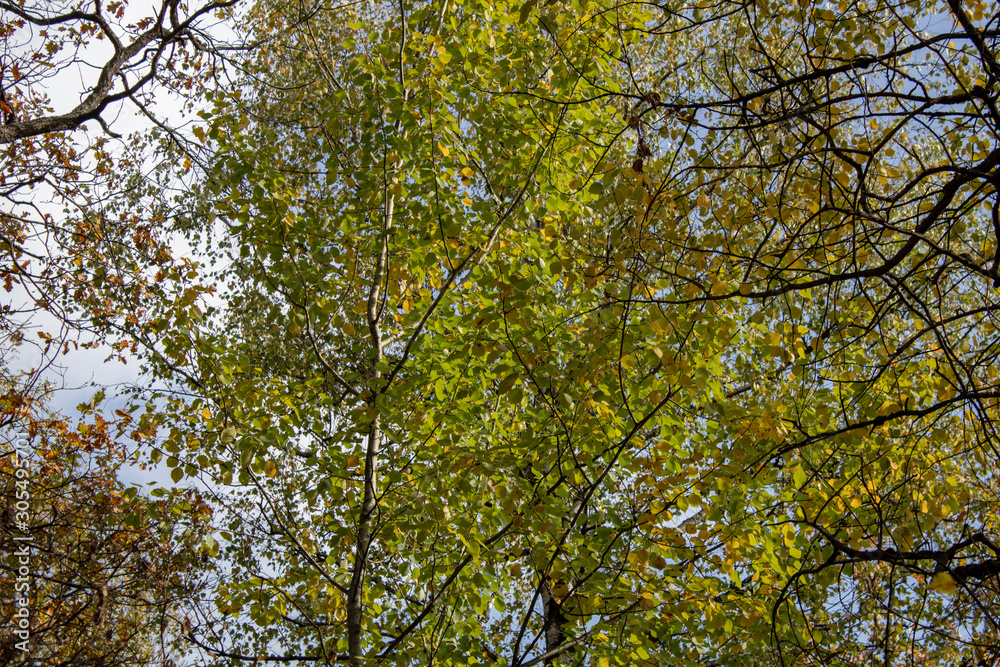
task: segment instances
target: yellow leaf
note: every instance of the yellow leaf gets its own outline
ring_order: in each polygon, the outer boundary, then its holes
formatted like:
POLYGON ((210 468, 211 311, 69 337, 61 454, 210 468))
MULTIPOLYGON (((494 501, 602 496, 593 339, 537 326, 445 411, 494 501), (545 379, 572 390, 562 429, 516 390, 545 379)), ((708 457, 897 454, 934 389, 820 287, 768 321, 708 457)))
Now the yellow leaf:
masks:
POLYGON ((269 460, 265 463, 264 470, 265 474, 270 478, 275 477, 276 473, 276 466, 273 460, 269 460))
POLYGON ((710 208, 710 201, 708 197, 705 193, 702 193, 697 200, 698 205, 703 208, 710 208))
POLYGON ((202 410, 201 414, 202 414, 203 418, 207 420, 211 418, 211 411, 207 407, 202 410))
POLYGON ((939 572, 932 577, 927 589, 947 595, 953 595, 959 586, 952 575, 946 572, 939 572))
POLYGON ((934 518, 939 521, 948 517, 952 511, 950 505, 935 503, 931 505, 931 513, 934 518))
POLYGON ((564 583, 560 582, 552 587, 552 594, 558 599, 564 599, 569 595, 570 591, 569 587, 564 583))
POLYGON ((448 157, 450 155, 450 151, 449 148, 440 143, 438 143, 438 147, 440 151, 444 157, 448 157))

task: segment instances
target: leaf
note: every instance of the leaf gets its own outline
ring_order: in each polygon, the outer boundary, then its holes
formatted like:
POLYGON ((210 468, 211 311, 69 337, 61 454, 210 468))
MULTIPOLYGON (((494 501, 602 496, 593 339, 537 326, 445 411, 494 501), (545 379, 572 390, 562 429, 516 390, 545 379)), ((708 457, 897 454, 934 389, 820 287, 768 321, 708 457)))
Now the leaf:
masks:
POLYGON ((933 575, 928 585, 928 589, 946 595, 953 595, 958 588, 958 584, 954 578, 950 573, 942 571, 933 575))
POLYGON ((218 555, 219 549, 219 545, 217 541, 210 535, 205 537, 203 544, 208 554, 214 557, 218 555))
POLYGON ((537 3, 537 0, 527 0, 521 7, 519 11, 519 17, 518 19, 519 23, 524 24, 528 19, 533 9, 537 3))

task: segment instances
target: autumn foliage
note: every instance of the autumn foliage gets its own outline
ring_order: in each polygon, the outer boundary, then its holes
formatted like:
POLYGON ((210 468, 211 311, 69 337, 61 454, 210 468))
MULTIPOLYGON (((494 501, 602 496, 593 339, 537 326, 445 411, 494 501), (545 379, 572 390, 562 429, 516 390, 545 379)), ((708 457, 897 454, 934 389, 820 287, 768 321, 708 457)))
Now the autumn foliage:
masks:
MULTIPOLYGON (((582 0, 294 5, 263 0, 241 8, 232 50, 190 43, 219 60, 226 86, 164 77, 190 103, 188 122, 136 141, 101 204, 66 216, 81 231, 78 252, 83 320, 141 362, 149 382, 131 392, 128 434, 180 485, 198 483, 216 510, 202 546, 219 568, 181 633, 191 662, 507 665, 973 665, 998 659, 1000 532, 996 483, 1000 256, 1000 16, 982 0, 684 1, 655 4, 582 0), (111 233, 122 270, 104 271, 109 256, 89 230, 111 233)), ((134 540, 167 540, 167 534, 111 521, 134 540)), ((109 494, 103 518, 117 505, 155 501, 109 494)))
POLYGON ((3 519, 0 535, 4 557, 0 582, 5 617, 14 618, 14 597, 27 597, 31 628, 28 652, 18 650, 12 624, 4 627, 0 653, 5 664, 18 664, 29 656, 36 665, 159 665, 176 652, 175 645, 188 604, 202 589, 209 551, 200 544, 210 526, 211 510, 199 495, 173 491, 151 500, 118 479, 129 465, 136 465, 135 457, 116 441, 117 426, 81 405, 91 416, 72 425, 67 420, 40 412, 21 413, 16 424, 32 442, 33 455, 20 463, 11 453, 0 461, 3 519), (21 549, 28 548, 29 587, 17 586, 21 549))

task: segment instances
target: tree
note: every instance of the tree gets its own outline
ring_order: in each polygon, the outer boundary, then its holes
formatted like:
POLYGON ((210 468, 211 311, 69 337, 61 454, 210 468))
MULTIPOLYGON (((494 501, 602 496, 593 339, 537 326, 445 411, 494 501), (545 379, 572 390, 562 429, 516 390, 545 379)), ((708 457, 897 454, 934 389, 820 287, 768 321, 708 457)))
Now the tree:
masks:
POLYGON ((5 442, 0 467, 0 495, 3 511, 2 545, 4 556, 0 569, 0 598, 7 623, 0 639, 0 658, 6 664, 163 666, 187 649, 175 645, 186 629, 186 617, 207 582, 209 560, 218 548, 208 536, 212 511, 197 492, 156 490, 157 500, 145 496, 116 479, 123 467, 137 461, 115 438, 128 428, 130 416, 122 410, 118 423, 108 423, 91 406, 80 406, 92 418, 73 425, 60 415, 47 414, 41 406, 5 406, 4 415, 15 414, 22 442, 5 442))
MULTIPOLYGON (((745 299, 750 322, 732 362, 770 374, 771 391, 746 391, 720 411, 725 432, 717 465, 732 475, 737 467, 756 477, 759 496, 749 507, 783 527, 788 556, 765 542, 758 559, 770 558, 781 575, 772 614, 774 645, 786 654, 895 663, 922 660, 985 660, 996 651, 995 583, 996 545, 990 492, 981 494, 980 467, 991 460, 996 384, 991 371, 998 235, 996 193, 996 22, 983 5, 884 3, 871 7, 843 3, 835 9, 805 5, 744 12, 725 21, 731 35, 750 43, 743 58, 701 61, 691 70, 716 82, 716 93, 659 92, 666 104, 647 105, 639 122, 695 144, 668 169, 699 210, 673 228, 653 231, 656 240, 682 244, 686 252, 691 303, 745 299), (959 593, 948 605, 927 589, 959 593)), ((730 503, 724 522, 739 525, 747 509, 730 503)), ((660 265, 651 276, 684 275, 677 264, 660 265)), ((653 184, 668 173, 649 174, 653 184)))
POLYGON ((141 274, 150 265, 177 272, 170 250, 158 233, 158 219, 140 220, 110 207, 115 194, 132 185, 120 179, 140 159, 144 138, 122 138, 122 107, 129 104, 184 148, 192 147, 172 126, 161 95, 166 90, 180 97, 173 112, 201 96, 190 91, 210 88, 229 46, 208 32, 208 24, 224 21, 239 2, 211 2, 190 6, 166 0, 144 17, 126 2, 0 3, 0 140, 5 156, 0 173, 0 240, 3 244, 0 274, 7 299, 0 310, 0 333, 5 344, 0 355, 0 420, 7 446, 19 428, 40 455, 16 470, 8 450, 1 466, 6 517, 12 516, 21 493, 31 496, 30 531, 18 533, 10 521, 4 524, 4 553, 11 558, 31 537, 31 586, 26 595, 5 559, 2 579, 4 614, 21 598, 31 613, 30 651, 23 651, 12 624, 5 627, 2 651, 4 661, 36 659, 56 664, 162 664, 179 631, 167 623, 196 590, 205 567, 193 555, 206 528, 205 502, 172 490, 163 501, 143 498, 117 481, 118 472, 137 460, 109 429, 132 419, 125 413, 113 418, 95 412, 90 423, 48 413, 47 406, 60 387, 58 357, 78 347, 94 348, 107 341, 120 359, 133 342, 119 339, 108 327, 116 318, 136 312, 154 277, 141 274))
MULTIPOLYGON (((150 128, 167 133, 180 146, 191 149, 183 134, 170 126, 188 104, 214 85, 228 49, 237 49, 210 33, 238 8, 238 0, 187 5, 171 0, 143 9, 123 1, 50 3, 1 2, 0 39, 0 143, 6 154, 0 174, 0 238, 3 244, 0 277, 9 300, 0 313, 0 329, 8 343, 1 372, 6 392, 18 386, 31 391, 52 378, 54 360, 76 346, 92 347, 110 336, 105 326, 112 318, 135 310, 148 286, 138 270, 153 264, 170 271, 172 256, 159 233, 157 219, 141 220, 114 209, 110 204, 117 192, 137 186, 120 178, 141 162, 146 135, 123 137, 123 109, 136 109, 150 128), (107 281, 119 290, 114 301, 94 296, 107 281), (22 370, 30 370, 28 381, 18 377, 22 370), (175 99, 165 104, 166 93, 175 99)), ((120 352, 130 344, 110 338, 120 352)))
POLYGON ((988 462, 995 462, 997 255, 997 20, 978 2, 680 3, 676 4, 528 3, 399 3, 297 14, 260 2, 250 23, 267 44, 245 63, 239 86, 214 94, 202 136, 216 154, 177 228, 205 245, 215 263, 194 286, 191 271, 162 278, 178 283, 154 315, 121 324, 145 347, 150 371, 173 385, 146 423, 160 427, 176 476, 210 475, 229 522, 222 540, 234 567, 210 614, 192 627, 191 641, 235 663, 260 659, 326 663, 585 664, 917 664, 985 661, 996 653, 997 514, 988 462), (221 307, 200 299, 212 282, 227 286, 221 307))

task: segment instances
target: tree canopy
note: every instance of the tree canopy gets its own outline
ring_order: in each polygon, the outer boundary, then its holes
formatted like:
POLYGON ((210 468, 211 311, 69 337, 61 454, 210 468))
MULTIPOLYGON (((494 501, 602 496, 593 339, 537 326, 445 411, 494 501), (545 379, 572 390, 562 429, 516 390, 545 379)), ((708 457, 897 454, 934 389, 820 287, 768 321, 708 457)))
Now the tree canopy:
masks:
MULTIPOLYGON (((601 0, 460 1, 313 5, 258 1, 230 25, 243 49, 226 53, 225 86, 207 85, 191 99, 198 120, 134 145, 157 156, 125 163, 101 207, 67 215, 66 226, 100 215, 149 222, 160 247, 191 248, 188 257, 156 257, 123 228, 109 232, 128 258, 129 280, 88 280, 83 304, 93 327, 142 359, 150 384, 132 397, 147 405, 130 432, 179 484, 197 483, 214 505, 215 586, 192 606, 184 634, 193 664, 771 665, 973 665, 997 660, 1000 547, 996 449, 1000 186, 1000 14, 979 0, 605 2, 601 0)), ((98 275, 108 260, 96 244, 79 245, 80 275, 98 275)))
POLYGON ((4 555, 0 570, 3 611, 9 621, 0 635, 0 657, 6 665, 35 664, 95 667, 111 664, 134 667, 162 664, 175 652, 185 614, 207 585, 214 542, 202 543, 210 533, 211 509, 197 492, 157 489, 152 499, 116 479, 120 471, 136 459, 116 438, 131 422, 126 412, 108 422, 93 405, 81 406, 82 418, 74 421, 36 406, 19 410, 26 434, 33 438, 33 457, 7 455, 0 460, 0 500, 3 510, 0 538, 4 555))

